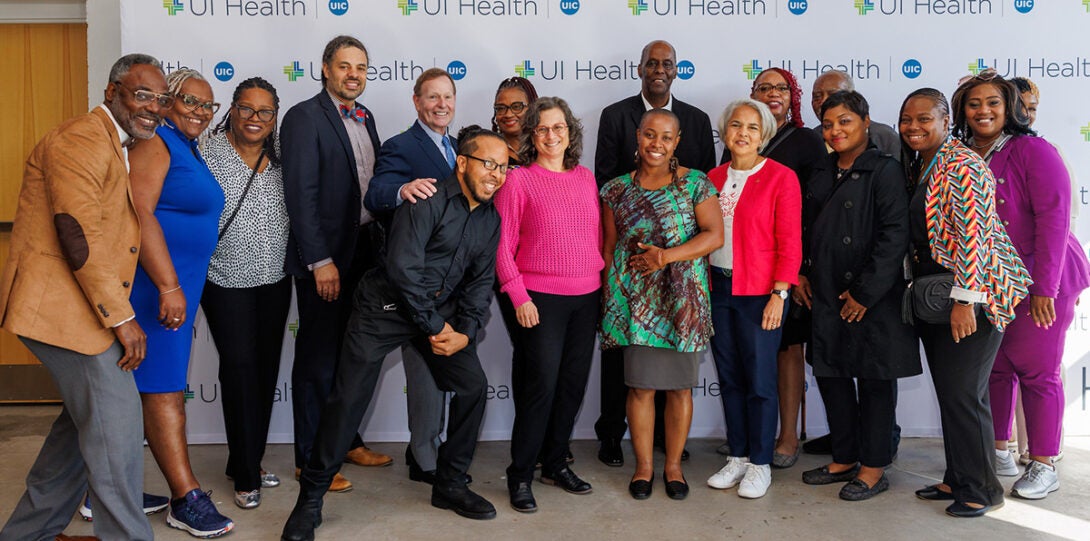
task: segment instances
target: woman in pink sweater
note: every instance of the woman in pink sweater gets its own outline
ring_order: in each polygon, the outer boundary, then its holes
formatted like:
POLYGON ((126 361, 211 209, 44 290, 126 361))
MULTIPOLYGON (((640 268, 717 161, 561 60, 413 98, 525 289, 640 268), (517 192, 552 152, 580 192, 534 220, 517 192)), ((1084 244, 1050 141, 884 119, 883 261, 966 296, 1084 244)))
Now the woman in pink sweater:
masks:
POLYGON ((538 508, 530 487, 539 453, 542 465, 541 480, 575 494, 588 494, 592 487, 573 473, 565 460, 568 441, 584 395, 593 354, 602 272, 600 207, 593 172, 578 164, 582 148, 582 127, 564 100, 552 97, 536 99, 525 115, 520 155, 525 166, 509 172, 504 189, 496 193, 495 204, 503 220, 497 258, 497 274, 503 294, 498 301, 512 303, 520 327, 512 338, 517 351, 511 377, 516 411, 511 443, 512 464, 506 469, 512 507, 519 512, 534 512, 538 508))

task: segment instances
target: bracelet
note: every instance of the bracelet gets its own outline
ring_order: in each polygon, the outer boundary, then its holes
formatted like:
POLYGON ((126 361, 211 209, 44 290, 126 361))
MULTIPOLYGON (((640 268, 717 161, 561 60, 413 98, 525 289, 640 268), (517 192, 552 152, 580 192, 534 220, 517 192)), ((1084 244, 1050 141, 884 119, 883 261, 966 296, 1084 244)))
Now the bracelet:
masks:
POLYGON ((159 296, 163 296, 163 295, 177 291, 181 289, 180 285, 176 287, 168 290, 167 291, 163 291, 159 293, 159 296))
POLYGON ((955 299, 955 303, 965 306, 971 306, 975 303, 968 301, 959 300, 955 299))

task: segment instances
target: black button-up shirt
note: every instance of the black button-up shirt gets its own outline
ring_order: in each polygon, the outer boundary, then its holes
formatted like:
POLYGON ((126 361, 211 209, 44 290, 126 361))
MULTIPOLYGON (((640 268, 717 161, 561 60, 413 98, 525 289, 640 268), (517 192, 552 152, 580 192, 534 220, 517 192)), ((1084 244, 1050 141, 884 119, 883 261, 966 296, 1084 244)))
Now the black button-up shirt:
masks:
POLYGON ((438 192, 424 200, 400 205, 394 214, 387 239, 385 269, 389 282, 397 289, 404 300, 411 320, 429 336, 440 332, 446 322, 437 309, 448 302, 457 302, 455 314, 449 322, 455 331, 465 334, 473 342, 490 306, 500 228, 500 218, 492 202, 480 204, 472 211, 456 176, 452 174, 437 185, 438 192))

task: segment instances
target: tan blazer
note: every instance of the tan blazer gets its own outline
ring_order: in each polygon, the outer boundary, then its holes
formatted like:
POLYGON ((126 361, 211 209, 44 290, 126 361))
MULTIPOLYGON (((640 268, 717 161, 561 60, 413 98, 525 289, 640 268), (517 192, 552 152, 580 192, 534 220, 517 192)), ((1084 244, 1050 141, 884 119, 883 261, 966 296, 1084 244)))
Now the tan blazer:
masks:
POLYGON ((101 354, 116 340, 111 327, 133 316, 129 295, 139 253, 139 223, 132 199, 127 169, 118 133, 108 113, 98 108, 62 123, 39 142, 27 159, 11 239, 11 250, 0 281, 0 328, 48 344, 89 355, 101 354))

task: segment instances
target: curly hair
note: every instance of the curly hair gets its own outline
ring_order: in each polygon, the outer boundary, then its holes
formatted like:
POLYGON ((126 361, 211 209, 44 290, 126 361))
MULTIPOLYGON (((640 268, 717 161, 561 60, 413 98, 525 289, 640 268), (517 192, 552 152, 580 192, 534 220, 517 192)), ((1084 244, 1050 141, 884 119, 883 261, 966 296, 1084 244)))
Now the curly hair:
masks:
POLYGON ((790 96, 791 100, 787 120, 798 129, 804 126, 801 112, 802 90, 796 78, 790 71, 776 67, 772 67, 764 70, 757 77, 754 81, 751 88, 751 97, 756 98, 756 89, 763 74, 771 71, 777 73, 783 77, 790 89, 790 96))
MULTIPOLYGON (((527 103, 531 104, 538 99, 538 94, 532 82, 525 78, 516 76, 502 80, 495 93, 497 98, 502 91, 513 88, 517 88, 525 93, 527 97, 527 103)), ((491 127, 492 131, 499 131, 494 114, 491 121, 491 127)))
POLYGON ((1003 132, 1012 135, 1037 135, 1029 126, 1029 117, 1021 98, 1020 93, 1015 85, 997 74, 989 77, 974 76, 959 86, 952 97, 951 106, 953 110, 952 123, 952 134, 959 139, 966 140, 972 133, 965 110, 969 93, 977 87, 990 84, 1000 91, 1005 110, 1003 132))
MULTIPOLYGON (((280 102, 277 92, 274 86, 262 77, 251 77, 239 83, 233 93, 231 105, 222 119, 212 130, 212 134, 224 133, 230 126, 232 115, 232 111, 238 103, 243 91, 256 88, 268 92, 272 97, 275 110, 279 110, 280 102)), ((280 161, 277 149, 277 129, 274 117, 271 133, 265 140, 263 145, 266 155, 272 164, 279 165, 280 161)))
POLYGON ((542 112, 551 109, 558 109, 563 113, 568 129, 569 144, 564 153, 563 166, 565 170, 570 170, 579 164, 582 152, 583 131, 581 121, 575 117, 566 101, 558 97, 541 97, 532 102, 523 118, 523 126, 520 141, 519 157, 521 162, 528 165, 536 160, 538 152, 533 142, 533 130, 538 124, 542 112))

